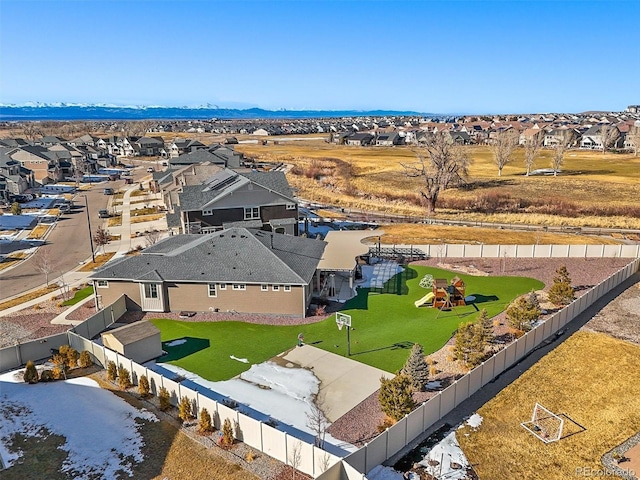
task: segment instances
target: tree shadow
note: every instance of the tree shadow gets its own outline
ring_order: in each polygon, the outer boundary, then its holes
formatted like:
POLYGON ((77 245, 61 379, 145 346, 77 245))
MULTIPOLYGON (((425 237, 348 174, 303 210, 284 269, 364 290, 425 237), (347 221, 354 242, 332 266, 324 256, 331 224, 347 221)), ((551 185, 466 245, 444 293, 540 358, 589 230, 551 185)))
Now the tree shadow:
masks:
POLYGON ((359 352, 351 353, 351 356, 355 356, 363 354, 370 353, 378 351, 390 349, 391 350, 408 350, 412 348, 415 342, 406 341, 401 342, 397 342, 393 344, 377 348, 359 352))
POLYGON ((517 183, 512 179, 500 178, 502 179, 480 180, 466 183, 459 187, 461 190, 470 191, 481 189, 485 189, 499 187, 514 185, 517 183))
POLYGON ((475 299, 473 302, 469 302, 469 304, 475 304, 491 302, 498 301, 499 297, 495 295, 488 295, 476 294, 474 293, 469 295, 475 297, 475 299))
POLYGON ((205 339, 192 337, 182 337, 182 338, 169 341, 162 343, 162 349, 168 353, 157 360, 160 362, 168 362, 178 360, 210 347, 210 343, 209 339, 205 339), (170 346, 168 345, 174 342, 174 345, 170 346))

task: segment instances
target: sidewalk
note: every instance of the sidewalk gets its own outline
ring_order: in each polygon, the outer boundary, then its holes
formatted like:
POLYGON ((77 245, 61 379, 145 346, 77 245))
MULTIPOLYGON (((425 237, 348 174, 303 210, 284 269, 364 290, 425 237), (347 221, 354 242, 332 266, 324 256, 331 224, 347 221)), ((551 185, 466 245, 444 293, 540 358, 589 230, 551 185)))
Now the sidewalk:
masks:
MULTIPOLYGON (((125 190, 122 207, 122 221, 120 226, 106 228, 111 234, 120 234, 120 240, 111 242, 104 247, 104 253, 114 253, 113 259, 122 256, 139 245, 146 246, 144 237, 131 238, 132 227, 130 210, 131 206, 131 194, 140 187, 134 184, 125 190)), ((16 306, 0 311, 0 318, 51 299, 61 293, 58 288, 50 293, 22 303, 16 306)), ((85 284, 93 271, 84 272, 79 270, 83 265, 79 265, 76 269, 63 274, 64 281, 69 289, 85 284)), ((80 322, 65 320, 68 314, 81 306, 84 302, 78 304, 71 307, 53 319, 51 323, 58 324, 72 324, 80 322)), ((134 233, 155 228, 160 229, 166 229, 166 220, 162 219, 157 221, 143 223, 137 230, 133 229, 134 233)), ((30 290, 5 299, 4 301, 8 301, 38 290, 43 288, 47 285, 43 284, 30 290)), ((148 205, 156 204, 162 201, 155 198, 154 194, 147 194, 154 197, 149 199, 148 205)), ((90 262, 92 258, 88 258, 84 263, 90 262)))

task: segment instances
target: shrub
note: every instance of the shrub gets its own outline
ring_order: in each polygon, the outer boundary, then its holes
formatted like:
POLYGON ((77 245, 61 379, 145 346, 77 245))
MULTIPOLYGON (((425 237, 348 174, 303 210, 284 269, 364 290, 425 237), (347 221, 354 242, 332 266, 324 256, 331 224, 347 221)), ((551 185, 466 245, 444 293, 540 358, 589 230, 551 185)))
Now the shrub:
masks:
POLYGON ((226 418, 223 425, 222 431, 222 435, 220 441, 221 446, 228 447, 232 446, 234 443, 233 429, 232 428, 231 421, 227 418, 226 418))
POLYGON ((482 332, 483 342, 485 346, 491 343, 493 339, 493 323, 486 310, 487 309, 482 309, 480 313, 477 318, 476 322, 481 325, 482 332))
POLYGON ((245 456, 245 460, 247 463, 251 463, 253 461, 257 458, 258 458, 257 454, 253 451, 249 451, 245 456))
POLYGON ((548 295, 549 301, 556 305, 560 306, 567 305, 573 301, 575 297, 575 293, 573 288, 571 285, 571 280, 565 265, 561 265, 556 271, 556 275, 553 280, 553 284, 549 290, 548 295))
POLYGON ((424 389, 424 385, 429 381, 429 369, 427 363, 426 363, 423 349, 421 345, 416 343, 413 346, 409 356, 401 372, 403 374, 410 377, 413 389, 417 391, 421 391, 424 389))
POLYGON ((453 357, 464 365, 470 368, 480 364, 484 356, 484 349, 485 345, 483 323, 472 323, 461 323, 458 328, 455 339, 455 344, 453 353, 453 357))
POLYGON ((58 353, 61 355, 66 357, 68 352, 70 348, 70 346, 65 344, 66 345, 61 345, 58 349, 58 353))
POLYGON ((429 374, 432 376, 434 376, 441 372, 439 370, 435 365, 431 365, 429 368, 429 374))
POLYGON ((380 380, 381 386, 378 396, 379 403, 381 408, 384 413, 395 421, 399 420, 412 411, 415 405, 412 394, 412 384, 411 380, 408 376, 400 374, 391 379, 385 379, 383 376, 380 380))
POLYGON ((139 377, 138 390, 138 391, 141 397, 146 398, 150 396, 150 385, 148 379, 145 374, 139 377))
POLYGON ((214 429, 211 416, 206 408, 202 408, 200 413, 200 417, 197 430, 199 434, 203 435, 207 435, 214 431, 214 429))
POLYGON ((25 372, 24 370, 23 378, 24 382, 30 384, 34 384, 38 382, 38 373, 35 365, 33 361, 29 360, 26 365, 25 372))
POLYGON ((159 407, 161 411, 166 411, 171 408, 170 397, 168 390, 164 387, 162 387, 159 392, 159 396, 158 394, 160 406, 159 407))
POLYGON ((41 372, 40 377, 40 382, 50 382, 55 380, 56 379, 52 370, 48 369, 46 369, 41 372))
POLYGON ((179 412, 178 416, 183 422, 187 422, 193 418, 192 411, 192 405, 191 400, 185 396, 180 399, 178 406, 179 412))
POLYGON ((67 366, 67 358, 60 354, 55 354, 51 360, 54 365, 52 372, 55 379, 66 379, 66 374, 68 369, 67 366))
POLYGON ((70 347, 69 347, 66 352, 67 365, 71 368, 74 368, 78 366, 79 353, 74 348, 70 347))
POLYGON ((120 365, 118 368, 118 382, 120 389, 125 390, 131 387, 132 385, 130 373, 124 366, 120 365))
POLYGON ((396 422, 395 420, 388 416, 385 416, 384 420, 380 423, 377 427, 378 432, 381 433, 385 431, 388 428, 392 427, 396 422))
POLYGON ((529 296, 522 296, 515 300, 507 309, 506 314, 510 324, 514 329, 522 331, 527 331, 531 329, 531 322, 537 320, 541 314, 540 308, 530 302, 529 296))
POLYGON ((82 368, 87 368, 91 366, 93 364, 90 353, 86 350, 85 350, 80 353, 79 360, 79 366, 82 368))
POLYGON ((114 361, 109 361, 107 365, 107 379, 114 383, 117 377, 117 367, 114 361))

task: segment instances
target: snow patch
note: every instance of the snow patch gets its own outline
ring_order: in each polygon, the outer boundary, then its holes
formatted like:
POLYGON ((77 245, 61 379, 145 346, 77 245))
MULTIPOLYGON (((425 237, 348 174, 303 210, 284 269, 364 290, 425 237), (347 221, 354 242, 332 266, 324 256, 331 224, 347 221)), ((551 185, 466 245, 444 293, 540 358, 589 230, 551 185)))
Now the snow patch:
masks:
POLYGON ((437 380, 438 381, 430 381, 425 384, 425 388, 428 390, 433 390, 441 388, 442 384, 441 385, 441 381, 437 380))
POLYGON ((249 363, 248 359, 244 358, 240 358, 233 356, 235 355, 230 355, 230 358, 237 361, 244 363, 249 363))
POLYGON ((21 382, 21 370, 0 374, 0 455, 5 465, 11 465, 22 453, 9 453, 13 434, 20 433, 32 436, 43 428, 52 434, 63 436, 66 441, 61 448, 69 454, 63 464, 62 470, 77 479, 100 478, 107 479, 116 478, 120 471, 132 476, 132 466, 144 460, 142 452, 143 441, 137 429, 136 419, 159 421, 152 413, 134 408, 123 400, 100 387, 95 381, 85 378, 31 385, 21 382), (14 407, 21 411, 20 415, 8 415, 14 407))
POLYGON ((367 474, 367 479, 372 480, 403 480, 403 474, 389 467, 378 465, 367 474))
POLYGON ((464 480, 466 477, 466 470, 469 464, 456 439, 455 431, 451 431, 448 435, 431 449, 419 463, 424 466, 428 473, 435 476, 437 474, 439 478, 450 480, 464 480), (452 462, 457 464, 462 467, 458 469, 452 467, 452 462))
POLYGON ((475 429, 480 428, 478 427, 482 424, 483 418, 483 417, 477 413, 475 413, 469 417, 466 422, 466 424, 475 429))

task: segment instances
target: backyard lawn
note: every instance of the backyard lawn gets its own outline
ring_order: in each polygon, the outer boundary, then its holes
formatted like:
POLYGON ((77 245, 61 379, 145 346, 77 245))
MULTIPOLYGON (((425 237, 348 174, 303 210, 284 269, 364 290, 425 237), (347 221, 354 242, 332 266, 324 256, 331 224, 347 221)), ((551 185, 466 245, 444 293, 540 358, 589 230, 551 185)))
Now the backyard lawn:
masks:
MULTIPOLYGON (((414 342, 422 345, 426 354, 436 351, 446 343, 461 322, 474 320, 479 315, 473 305, 458 307, 451 311, 442 311, 426 306, 416 308, 414 302, 429 292, 417 285, 427 272, 437 278, 453 279, 455 273, 431 267, 411 266, 389 280, 382 289, 360 288, 357 296, 345 303, 342 312, 352 315, 351 346, 351 358, 358 361, 393 373, 402 367, 414 342)), ((303 333, 306 343, 343 356, 347 355, 347 334, 345 329, 338 331, 334 315, 325 320, 314 324, 291 326, 260 325, 234 321, 222 322, 183 322, 157 318, 152 322, 162 331, 162 342, 184 339, 188 341, 172 347, 162 345, 169 355, 159 360, 172 363, 212 381, 229 379, 248 369, 251 364, 263 362, 294 346, 299 333, 303 333), (243 363, 230 357, 247 358, 249 363, 243 363)), ((544 285, 536 279, 517 277, 480 277, 456 274, 466 282, 466 296, 475 295, 477 307, 486 309, 491 317, 499 313, 515 298, 533 289, 541 289, 544 285)))

